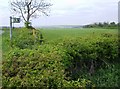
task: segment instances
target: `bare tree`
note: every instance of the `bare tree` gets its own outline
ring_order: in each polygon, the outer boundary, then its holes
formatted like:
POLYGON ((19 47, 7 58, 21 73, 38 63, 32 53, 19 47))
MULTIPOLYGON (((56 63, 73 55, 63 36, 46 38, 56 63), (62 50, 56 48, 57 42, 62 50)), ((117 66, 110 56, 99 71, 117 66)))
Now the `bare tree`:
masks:
POLYGON ((25 22, 25 27, 27 27, 28 29, 30 22, 30 18, 34 17, 34 18, 38 17, 42 14, 46 15, 47 17, 48 15, 49 8, 53 5, 51 3, 47 2, 49 0, 13 0, 10 2, 11 6, 11 10, 15 13, 13 14, 17 14, 21 15, 21 16, 25 22))

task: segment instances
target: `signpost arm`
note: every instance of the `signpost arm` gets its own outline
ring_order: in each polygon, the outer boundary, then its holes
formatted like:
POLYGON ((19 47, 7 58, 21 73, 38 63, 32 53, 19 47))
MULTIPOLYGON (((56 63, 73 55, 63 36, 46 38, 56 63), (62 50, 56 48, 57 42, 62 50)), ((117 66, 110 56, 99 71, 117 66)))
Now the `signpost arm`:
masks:
POLYGON ((12 27, 13 23, 20 23, 20 18, 14 18, 13 16, 13 19, 10 15, 10 44, 12 47, 12 41, 11 43, 12 39, 12 31, 13 25, 12 27))

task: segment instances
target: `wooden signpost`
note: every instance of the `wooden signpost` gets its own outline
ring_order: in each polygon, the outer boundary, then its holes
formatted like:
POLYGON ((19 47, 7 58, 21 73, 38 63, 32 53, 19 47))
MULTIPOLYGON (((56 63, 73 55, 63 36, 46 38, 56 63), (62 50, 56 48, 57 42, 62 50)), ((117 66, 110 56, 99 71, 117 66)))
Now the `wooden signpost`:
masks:
POLYGON ((20 18, 14 18, 16 17, 12 18, 10 15, 10 40, 12 40, 12 30, 13 26, 12 28, 12 23, 20 23, 20 18))
POLYGON ((20 23, 20 18, 14 18, 10 16, 10 46, 12 46, 12 33, 13 23, 20 23))

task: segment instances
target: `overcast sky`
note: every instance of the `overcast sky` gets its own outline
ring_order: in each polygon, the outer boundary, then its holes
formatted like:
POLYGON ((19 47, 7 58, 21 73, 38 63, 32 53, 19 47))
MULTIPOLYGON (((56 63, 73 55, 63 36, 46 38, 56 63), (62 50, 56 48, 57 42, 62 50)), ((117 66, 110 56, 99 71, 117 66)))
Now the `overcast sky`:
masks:
MULTIPOLYGON (((51 8, 51 11, 50 16, 41 16, 41 17, 36 19, 32 19, 32 24, 35 26, 52 25, 82 25, 97 22, 102 22, 106 21, 107 22, 111 22, 113 21, 118 22, 118 4, 119 0, 50 0, 53 5, 51 8)), ((0 0, 0 26, 9 26, 9 18, 11 14, 10 11, 9 0, 0 0)), ((21 24, 15 24, 15 26, 22 26, 23 24, 23 22, 19 23, 21 24)))

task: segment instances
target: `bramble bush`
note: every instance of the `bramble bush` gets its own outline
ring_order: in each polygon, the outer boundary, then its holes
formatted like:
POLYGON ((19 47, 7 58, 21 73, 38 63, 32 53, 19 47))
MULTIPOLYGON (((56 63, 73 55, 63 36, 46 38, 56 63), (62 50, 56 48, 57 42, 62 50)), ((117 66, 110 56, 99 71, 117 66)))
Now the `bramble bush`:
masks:
MULTIPOLYGON (((92 76, 102 69, 106 68, 115 63, 119 63, 118 52, 118 40, 116 36, 109 34, 102 34, 101 36, 85 37, 75 37, 60 39, 56 41, 41 44, 32 44, 34 43, 34 39, 27 37, 27 35, 23 33, 21 37, 15 38, 15 41, 13 41, 13 49, 6 53, 3 63, 3 72, 2 70, 3 76, 3 87, 45 87, 49 88, 68 87, 86 87, 99 86, 103 86, 102 83, 99 84, 95 82, 95 79, 91 79, 90 81, 88 77, 81 77, 84 76, 92 76), (29 40, 25 40, 27 39, 23 37, 25 36, 30 39, 29 40)), ((108 80, 108 83, 114 81, 114 79, 108 80)), ((115 81, 118 81, 118 76, 115 81)), ((118 83, 115 85, 118 86, 118 83)), ((109 86, 112 86, 112 82, 111 85, 109 86)), ((27 33, 30 34, 32 33, 27 33)), ((109 74, 109 70, 108 73, 109 74)))

